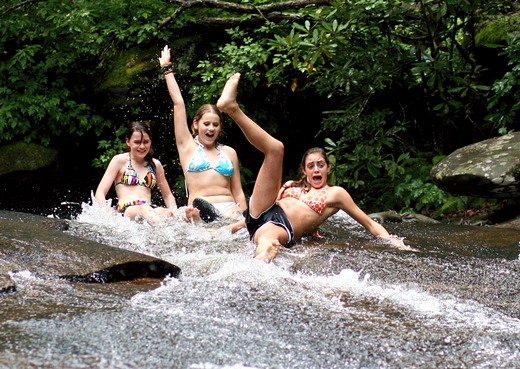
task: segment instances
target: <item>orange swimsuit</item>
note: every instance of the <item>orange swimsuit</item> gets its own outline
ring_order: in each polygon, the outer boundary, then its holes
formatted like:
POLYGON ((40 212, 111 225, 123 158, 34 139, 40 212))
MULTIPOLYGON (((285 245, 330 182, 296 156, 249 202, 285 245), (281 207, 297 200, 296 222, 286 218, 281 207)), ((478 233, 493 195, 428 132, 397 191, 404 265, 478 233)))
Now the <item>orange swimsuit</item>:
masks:
POLYGON ((302 201, 306 204, 313 210, 320 215, 322 214, 328 203, 328 186, 325 186, 314 193, 310 195, 303 187, 286 187, 282 193, 280 198, 293 198, 298 199, 302 201))

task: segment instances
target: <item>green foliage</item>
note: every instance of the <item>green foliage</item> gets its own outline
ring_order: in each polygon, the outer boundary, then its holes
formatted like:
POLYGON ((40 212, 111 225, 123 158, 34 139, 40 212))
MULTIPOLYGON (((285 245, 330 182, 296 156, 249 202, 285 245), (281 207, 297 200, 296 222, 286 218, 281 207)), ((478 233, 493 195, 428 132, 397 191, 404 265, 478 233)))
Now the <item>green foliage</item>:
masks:
POLYGON ((343 130, 343 136, 336 142, 328 138, 326 149, 328 155, 335 164, 332 177, 336 185, 344 185, 349 188, 356 189, 361 186, 365 186, 370 178, 377 178, 383 173, 388 171, 394 173, 397 169, 392 167, 390 163, 393 163, 392 153, 396 140, 396 136, 403 127, 398 126, 390 127, 385 131, 384 122, 388 112, 378 112, 364 119, 353 119, 343 111, 327 112, 324 128, 333 133, 337 130, 343 130))
POLYGON ((488 101, 488 107, 490 114, 486 116, 486 120, 493 122, 494 126, 500 134, 506 134, 518 128, 518 122, 520 118, 520 36, 506 36, 507 45, 501 54, 508 57, 509 63, 511 69, 504 74, 502 78, 495 80, 492 88, 493 94, 488 101))
MULTIPOLYGON (((276 131, 278 127, 272 118, 273 111, 279 110, 281 115, 291 113, 286 112, 281 102, 276 99, 275 84, 266 80, 266 75, 269 71, 273 56, 269 43, 269 36, 281 32, 287 28, 284 22, 278 24, 270 23, 252 30, 245 30, 238 28, 226 30, 230 41, 216 50, 208 59, 199 61, 196 71, 191 75, 200 81, 192 85, 190 90, 192 105, 197 107, 204 103, 217 100, 227 79, 235 72, 241 72, 240 95, 242 101, 249 99, 255 100, 255 109, 249 113, 255 120, 265 122, 264 128, 272 133, 276 131), (270 95, 265 101, 261 102, 259 97, 264 92, 270 95)), ((288 81, 282 81, 285 86, 288 81)))
POLYGON ((401 153, 396 159, 393 155, 394 141, 380 133, 379 137, 361 145, 337 143, 327 138, 326 152, 333 165, 331 177, 336 185, 341 185, 351 191, 360 190, 366 196, 358 196, 358 202, 364 206, 371 208, 399 209, 408 211, 412 209, 430 211, 442 206, 448 195, 431 182, 429 175, 432 165, 430 159, 432 154, 423 154, 412 158, 409 152, 401 153), (339 163, 337 157, 343 158, 339 163))
MULTIPOLYGON (((402 183, 396 188, 396 196, 402 198, 404 201, 404 210, 409 211, 430 211, 433 209, 439 208, 448 203, 447 201, 448 195, 434 184, 430 182, 426 182, 420 178, 413 178, 409 175, 407 175, 402 183)), ((454 199, 459 199, 458 197, 454 199)))
POLYGON ((98 81, 103 75, 102 68, 107 59, 112 56, 115 45, 133 45, 141 43, 157 34, 156 22, 160 11, 166 6, 160 1, 134 1, 112 0, 105 2, 94 2, 83 0, 68 2, 53 0, 42 2, 25 2, 7 0, 0 7, 0 51, 0 100, 0 141, 22 139, 28 142, 34 141, 47 145, 54 139, 61 136, 80 136, 91 130, 98 134, 111 124, 93 110, 91 97, 98 81))
POLYGON ((119 154, 128 150, 126 143, 125 137, 126 131, 126 127, 120 127, 115 131, 114 135, 115 137, 111 140, 100 140, 98 143, 98 149, 102 150, 102 154, 97 158, 93 160, 93 166, 97 168, 106 168, 114 155, 119 154))
POLYGON ((281 77, 283 68, 291 67, 302 73, 307 73, 311 87, 330 97, 341 97, 350 105, 366 114, 371 114, 371 99, 399 88, 410 91, 407 112, 411 119, 419 119, 412 114, 427 113, 422 118, 427 125, 432 120, 434 129, 430 132, 433 149, 441 151, 450 143, 449 127, 455 127, 464 122, 471 126, 483 121, 481 108, 493 95, 490 86, 482 82, 483 67, 476 63, 474 41, 476 27, 483 17, 513 10, 511 2, 481 1, 466 3, 455 1, 430 0, 419 3, 412 1, 367 1, 337 2, 333 7, 315 15, 315 21, 293 26, 293 30, 284 37, 275 35, 271 46, 277 50, 274 68, 268 74, 272 79, 281 77))
POLYGON ((253 89, 259 85, 259 75, 269 57, 269 52, 265 35, 272 31, 274 25, 268 24, 267 26, 261 27, 253 32, 253 35, 249 35, 249 32, 243 31, 238 28, 226 30, 230 38, 230 42, 218 48, 216 53, 211 60, 203 60, 199 62, 193 76, 199 78, 202 83, 194 86, 192 89, 194 105, 198 106, 208 101, 213 101, 219 96, 224 85, 228 77, 239 70, 242 74, 242 78, 247 81, 248 88, 253 89))
MULTIPOLYGON (((268 22, 256 28, 237 27, 227 31, 228 41, 208 41, 205 60, 200 60, 189 84, 190 108, 217 99, 226 79, 235 71, 242 72, 241 97, 255 99, 253 116, 268 124, 267 129, 272 132, 287 129, 292 113, 283 104, 292 98, 321 97, 328 107, 318 107, 324 115, 315 132, 326 139, 327 150, 335 165, 331 180, 355 192, 361 204, 442 212, 468 205, 472 201, 445 194, 429 180, 429 170, 436 155, 450 152, 461 144, 456 131, 476 132, 485 138, 497 132, 502 134, 518 129, 520 60, 518 31, 508 32, 515 16, 504 22, 504 15, 517 13, 518 2, 507 0, 422 0, 337 0, 324 5, 293 11, 306 18, 294 24, 268 22), (505 69, 498 72, 479 58, 477 47, 490 43, 488 50, 506 61, 505 69)), ((187 9, 170 23, 169 28, 157 28, 158 23, 178 9, 178 5, 158 0, 61 1, 57 0, 26 2, 7 0, 0 7, 0 141, 21 140, 49 144, 58 137, 71 137, 108 131, 113 124, 97 110, 94 101, 103 81, 118 86, 128 82, 127 76, 111 72, 135 48, 148 49, 161 40, 177 38, 176 30, 205 16, 237 16, 221 9, 195 7, 187 9)), ((112 140, 101 140, 98 147, 105 152, 94 164, 103 168, 112 156, 124 149, 119 130, 112 140)), ((187 44, 178 63, 178 70, 188 77, 194 48, 187 44)), ((200 28, 201 35, 193 36, 192 42, 204 39, 206 30, 200 28)), ((136 61, 133 72, 141 72, 142 64, 136 61)), ((270 3, 266 0, 246 2, 253 5, 270 3)), ((243 20, 251 19, 252 14, 240 14, 243 20)))

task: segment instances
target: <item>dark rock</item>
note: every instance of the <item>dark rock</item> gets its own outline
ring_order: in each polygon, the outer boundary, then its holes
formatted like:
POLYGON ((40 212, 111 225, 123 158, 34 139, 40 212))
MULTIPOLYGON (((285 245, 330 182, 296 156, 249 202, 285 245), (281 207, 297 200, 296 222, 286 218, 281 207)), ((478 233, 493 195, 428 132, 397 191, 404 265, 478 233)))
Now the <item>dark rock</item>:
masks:
POLYGON ((15 283, 8 273, 8 269, 5 263, 1 260, 0 261, 0 295, 3 294, 13 292, 17 291, 16 290, 16 285, 15 283))
POLYGON ((386 211, 375 213, 368 214, 369 217, 376 221, 380 223, 391 222, 401 222, 403 221, 402 217, 399 213, 394 210, 389 210, 387 211, 386 211))
MULTIPOLYGON (((502 228, 507 228, 520 230, 520 217, 517 217, 517 218, 506 221, 502 223, 496 225, 497 227, 502 228)), ((519 244, 520 246, 520 242, 519 240, 519 244)))
POLYGON ((47 148, 33 143, 18 142, 3 146, 0 151, 0 175, 2 175, 17 171, 31 171, 49 166, 53 163, 57 155, 57 150, 47 148))
POLYGON ((29 214, 0 211, 0 291, 9 292, 16 288, 7 272, 28 271, 41 278, 63 278, 71 281, 103 283, 121 281, 129 281, 142 278, 153 278, 178 277, 181 272, 180 268, 170 263, 153 257, 87 240, 64 232, 66 221, 53 219, 29 214))

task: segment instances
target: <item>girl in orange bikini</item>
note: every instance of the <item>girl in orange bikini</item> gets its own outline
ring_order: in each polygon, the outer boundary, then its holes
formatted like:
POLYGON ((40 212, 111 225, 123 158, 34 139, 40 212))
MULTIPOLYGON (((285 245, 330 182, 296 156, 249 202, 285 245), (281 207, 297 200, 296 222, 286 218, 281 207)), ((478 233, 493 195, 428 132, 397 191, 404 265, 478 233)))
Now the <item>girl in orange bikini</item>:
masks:
POLYGON ((302 162, 303 180, 296 182, 291 180, 281 187, 284 147, 282 143, 271 136, 247 116, 239 107, 236 98, 240 74, 236 73, 228 79, 221 96, 217 103, 217 107, 226 113, 236 122, 252 145, 264 154, 264 159, 258 174, 245 216, 245 220, 237 222, 230 227, 234 232, 245 225, 256 246, 256 258, 268 262, 275 258, 281 246, 289 247, 304 235, 315 232, 322 223, 340 210, 344 211, 368 230, 372 235, 385 239, 394 244, 404 246, 402 240, 390 235, 382 225, 374 221, 357 206, 347 191, 340 186, 328 186, 327 181, 330 164, 323 150, 314 148, 308 151, 304 156, 302 162))
MULTIPOLYGON (((175 198, 165 177, 164 169, 160 161, 153 158, 153 151, 151 147, 151 134, 148 126, 141 122, 132 122, 129 126, 126 137, 126 143, 130 152, 116 155, 112 158, 97 188, 95 195, 95 200, 102 204, 106 204, 106 195, 114 183, 118 201, 117 212, 133 220, 140 217, 153 223, 157 222, 163 218, 174 216, 174 210, 177 209, 175 198), (151 200, 152 189, 158 186, 167 208, 153 206, 151 200)), ((185 208, 186 219, 199 220, 198 210, 193 208, 185 208)))

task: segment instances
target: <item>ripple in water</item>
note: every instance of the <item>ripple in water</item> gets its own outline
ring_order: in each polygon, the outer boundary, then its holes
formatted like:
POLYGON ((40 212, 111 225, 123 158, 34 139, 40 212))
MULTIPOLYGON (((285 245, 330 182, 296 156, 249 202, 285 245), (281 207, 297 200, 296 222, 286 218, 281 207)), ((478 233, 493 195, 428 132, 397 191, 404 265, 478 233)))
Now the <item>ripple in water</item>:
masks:
MULTIPOLYGON (((35 317, 7 323, 3 327, 0 364, 20 361, 30 353, 31 360, 54 367, 154 368, 161 367, 184 368, 421 368, 444 367, 507 368, 520 365, 519 317, 498 310, 477 294, 473 300, 467 293, 475 271, 467 267, 468 259, 436 257, 421 244, 420 253, 391 249, 375 242, 358 226, 348 218, 339 216, 330 221, 331 235, 339 228, 346 230, 348 237, 327 235, 323 240, 305 240, 293 249, 284 251, 270 265, 252 259, 253 247, 245 231, 233 235, 223 228, 224 224, 194 224, 178 219, 154 226, 144 223, 135 223, 117 215, 104 213, 94 206, 83 204, 83 210, 71 225, 70 232, 103 243, 162 258, 181 267, 183 273, 179 279, 166 278, 157 288, 135 292, 131 296, 115 293, 117 286, 106 286, 97 290, 64 282, 57 286, 46 281, 35 281, 33 276, 18 273, 13 277, 24 286, 21 299, 37 292, 42 298, 42 304, 63 304, 70 308, 50 318, 35 317), (446 271, 460 273, 461 279, 445 279, 446 271), (87 308, 73 314, 73 306, 87 308), (424 280, 417 277, 427 272, 431 273, 424 280)), ((504 278, 514 278, 517 261, 486 260, 487 265, 494 265, 504 278)), ((491 284, 496 275, 489 274, 491 284)))

